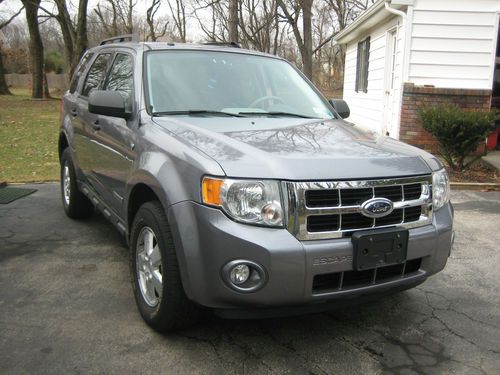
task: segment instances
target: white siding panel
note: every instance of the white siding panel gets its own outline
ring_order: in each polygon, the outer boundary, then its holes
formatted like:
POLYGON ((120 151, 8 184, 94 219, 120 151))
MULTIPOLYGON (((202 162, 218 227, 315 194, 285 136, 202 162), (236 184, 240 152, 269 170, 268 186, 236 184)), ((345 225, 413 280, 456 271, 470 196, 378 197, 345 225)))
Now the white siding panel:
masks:
POLYGON ((445 78, 455 79, 459 80, 465 77, 469 79, 476 79, 480 80, 485 79, 489 79, 490 73, 490 66, 470 66, 465 70, 463 66, 434 64, 430 65, 412 64, 410 71, 410 76, 413 77, 445 78))
MULTIPOLYGON (((346 53, 344 80, 344 99, 348 102, 351 112, 351 114, 348 120, 358 125, 380 132, 384 129, 384 114, 386 53, 387 31, 392 28, 397 24, 397 18, 393 18, 385 23, 380 25, 369 33, 354 41, 347 46, 346 53), (369 68, 367 93, 359 92, 354 92, 355 86, 356 67, 357 57, 357 43, 368 36, 370 36, 369 68)), ((397 54, 396 70, 400 69, 402 54, 399 50, 397 54)), ((398 46, 402 46, 404 28, 400 28, 400 34, 398 40, 398 46)), ((401 85, 399 70, 396 75, 397 87, 399 89, 401 85)), ((399 118, 399 107, 396 107, 398 113, 395 117, 399 118)), ((398 92, 400 91, 396 90, 396 96, 399 97, 398 92)))
POLYGON ((500 5, 499 4, 498 0, 416 0, 416 6, 421 9, 432 10, 451 9, 455 11, 467 11, 472 13, 476 12, 491 11, 493 12, 498 11, 500 5), (449 5, 451 2, 451 6, 449 5))
POLYGON ((408 80, 418 85, 432 85, 439 87, 485 89, 491 89, 491 80, 493 69, 492 63, 495 50, 497 12, 500 12, 500 0, 455 0, 451 1, 443 0, 415 0, 412 24, 408 76, 408 80))
POLYGON ((488 40, 479 39, 477 40, 450 39, 440 38, 428 38, 412 37, 412 50, 425 51, 435 51, 442 52, 440 51, 459 52, 468 52, 491 53, 492 43, 492 39, 488 40))
POLYGON ((426 64, 433 65, 437 60, 441 65, 482 66, 489 66, 488 59, 492 54, 489 52, 481 53, 461 52, 457 53, 434 51, 411 51, 411 60, 413 64, 426 64))
POLYGON ((436 87, 449 88, 476 89, 491 89, 492 83, 490 79, 484 80, 475 79, 470 79, 465 76, 460 79, 450 78, 440 78, 418 77, 412 77, 411 80, 415 85, 427 85, 431 84, 436 87))
POLYGON ((432 24, 437 25, 441 24, 448 25, 478 25, 478 26, 495 24, 495 12, 475 12, 473 13, 464 11, 462 12, 458 12, 454 9, 455 5, 453 1, 449 1, 448 3, 443 5, 450 7, 447 11, 432 11, 415 8, 413 22, 415 24, 432 24))
POLYGON ((414 24, 412 32, 412 36, 417 37, 429 37, 456 38, 467 39, 472 38, 480 38, 489 40, 494 32, 494 25, 478 26, 450 25, 432 24, 414 24))

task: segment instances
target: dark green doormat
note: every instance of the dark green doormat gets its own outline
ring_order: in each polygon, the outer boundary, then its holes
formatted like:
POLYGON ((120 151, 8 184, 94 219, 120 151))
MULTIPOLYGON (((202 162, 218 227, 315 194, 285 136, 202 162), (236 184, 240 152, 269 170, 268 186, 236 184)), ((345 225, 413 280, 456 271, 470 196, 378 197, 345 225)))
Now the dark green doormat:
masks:
POLYGON ((0 190, 0 204, 7 204, 12 202, 18 199, 31 194, 37 191, 36 189, 19 188, 7 187, 1 187, 0 190))

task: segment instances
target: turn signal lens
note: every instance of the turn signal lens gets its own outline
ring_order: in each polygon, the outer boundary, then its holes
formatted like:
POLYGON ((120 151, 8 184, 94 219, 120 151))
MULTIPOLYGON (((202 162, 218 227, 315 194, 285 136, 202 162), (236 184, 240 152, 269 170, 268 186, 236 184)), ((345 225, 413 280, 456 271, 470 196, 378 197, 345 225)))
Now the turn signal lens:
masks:
POLYGON ((222 203, 221 198, 221 188, 225 180, 209 178, 205 177, 202 182, 202 190, 203 202, 210 205, 221 206, 222 203))

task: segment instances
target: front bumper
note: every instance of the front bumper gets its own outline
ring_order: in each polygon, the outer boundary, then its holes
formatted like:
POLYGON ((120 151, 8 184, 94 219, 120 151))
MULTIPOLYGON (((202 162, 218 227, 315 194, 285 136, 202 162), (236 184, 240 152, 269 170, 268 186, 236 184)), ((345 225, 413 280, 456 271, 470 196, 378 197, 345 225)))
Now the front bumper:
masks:
POLYGON ((407 257, 408 260, 421 258, 420 269, 407 277, 392 279, 382 283, 344 290, 313 293, 313 281, 315 275, 348 271, 352 270, 352 246, 350 238, 308 241, 299 241, 285 229, 274 229, 241 224, 233 221, 218 209, 207 207, 191 201, 184 201, 169 207, 168 216, 175 242, 184 288, 189 299, 201 305, 216 309, 236 309, 240 310, 257 309, 272 309, 277 307, 327 304, 331 306, 335 305, 335 301, 369 296, 409 288, 422 282, 428 277, 444 268, 451 249, 453 232, 453 212, 450 203, 434 213, 432 225, 410 229, 407 257), (261 289, 252 293, 240 293, 228 287, 221 278, 221 269, 228 262, 235 259, 246 259, 257 263, 264 267, 268 275, 267 284, 261 289))

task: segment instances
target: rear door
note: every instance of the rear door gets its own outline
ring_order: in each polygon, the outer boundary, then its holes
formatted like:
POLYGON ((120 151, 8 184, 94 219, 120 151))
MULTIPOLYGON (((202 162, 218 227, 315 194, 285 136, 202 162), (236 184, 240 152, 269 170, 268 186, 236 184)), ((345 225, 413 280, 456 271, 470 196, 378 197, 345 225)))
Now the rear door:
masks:
POLYGON ((64 96, 64 111, 65 121, 71 122, 71 126, 69 128, 73 132, 70 137, 72 141, 71 145, 74 152, 73 158, 79 168, 80 168, 80 164, 78 158, 81 149, 82 139, 85 135, 85 131, 84 124, 79 116, 79 91, 84 74, 88 69, 91 61, 95 54, 89 51, 85 53, 76 69, 71 81, 69 90, 64 96))
POLYGON ((81 129, 81 133, 80 140, 77 147, 77 153, 78 163, 80 168, 86 177, 87 182, 93 187, 96 192, 102 195, 105 191, 99 183, 94 167, 97 159, 101 158, 100 151, 102 150, 96 142, 96 123, 98 120, 98 116, 88 112, 88 97, 91 91, 96 89, 100 89, 104 83, 105 78, 112 60, 113 53, 109 51, 99 53, 88 71, 87 75, 76 101, 76 112, 74 115, 75 128, 81 129))
POLYGON ((92 134, 93 157, 89 161, 89 167, 100 188, 101 192, 109 206, 118 214, 123 217, 122 208, 123 197, 124 197, 127 178, 131 170, 135 156, 135 133, 131 130, 137 117, 133 115, 136 104, 134 100, 134 55, 126 51, 118 51, 114 56, 109 72, 102 86, 102 90, 118 91, 123 97, 128 106, 127 111, 132 114, 129 120, 99 114, 93 123, 97 125, 92 134))

